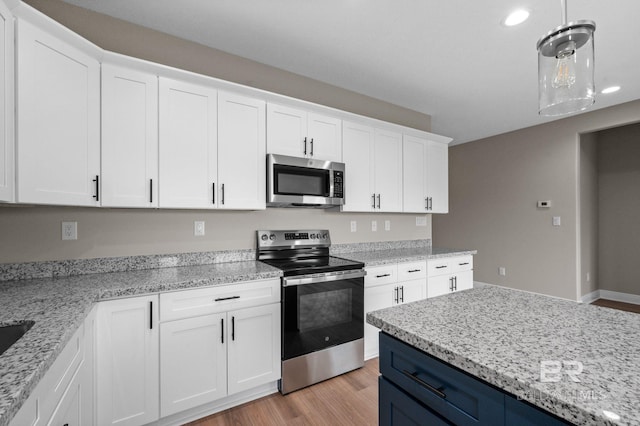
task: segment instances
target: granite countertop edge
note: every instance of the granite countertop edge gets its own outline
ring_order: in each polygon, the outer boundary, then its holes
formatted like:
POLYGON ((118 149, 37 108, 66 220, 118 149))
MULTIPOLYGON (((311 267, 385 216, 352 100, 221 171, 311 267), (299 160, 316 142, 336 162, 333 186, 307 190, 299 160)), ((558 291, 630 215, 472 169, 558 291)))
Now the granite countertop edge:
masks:
POLYGON ((257 261, 244 261, 206 265, 186 266, 137 271, 104 273, 58 278, 44 278, 0 283, 0 319, 0 325, 9 325, 28 320, 35 321, 33 327, 0 357, 0 426, 8 426, 23 404, 29 397, 74 334, 98 302, 111 299, 158 294, 166 292, 234 284, 249 281, 282 277, 282 271, 257 261), (192 276, 183 272, 196 269, 192 276))
POLYGON ((436 247, 432 248, 391 249, 366 251, 345 253, 335 253, 334 256, 342 257, 357 261, 363 262, 366 267, 381 266, 396 263, 431 260, 432 259, 440 259, 477 254, 477 250, 438 248, 436 247))

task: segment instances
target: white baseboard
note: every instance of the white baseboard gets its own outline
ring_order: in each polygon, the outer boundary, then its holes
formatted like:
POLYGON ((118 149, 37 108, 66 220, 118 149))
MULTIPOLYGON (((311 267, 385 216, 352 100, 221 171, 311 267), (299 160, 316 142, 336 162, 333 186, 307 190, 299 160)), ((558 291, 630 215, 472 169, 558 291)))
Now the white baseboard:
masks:
POLYGON ((592 292, 582 296, 581 299, 581 303, 588 304, 589 304, 601 298, 601 290, 596 290, 592 292))
POLYGON ((640 295, 626 293, 618 292, 607 290, 599 290, 599 298, 604 299, 635 304, 640 304, 640 295))
POLYGON ((488 283, 478 281, 474 281, 473 283, 473 287, 476 288, 480 288, 490 286, 496 286, 496 285, 488 283))
POLYGON ((212 403, 204 405, 163 418, 151 424, 155 426, 179 426, 189 422, 197 420, 227 409, 240 405, 271 394, 278 392, 277 385, 277 381, 275 381, 237 394, 226 397, 212 403))

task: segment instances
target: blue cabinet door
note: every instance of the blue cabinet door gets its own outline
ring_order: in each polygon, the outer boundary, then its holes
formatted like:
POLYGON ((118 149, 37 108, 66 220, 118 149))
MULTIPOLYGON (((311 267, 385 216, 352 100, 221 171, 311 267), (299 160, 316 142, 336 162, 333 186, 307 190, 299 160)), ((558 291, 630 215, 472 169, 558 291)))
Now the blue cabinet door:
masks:
POLYGON ((383 377, 379 377, 379 426, 420 426, 427 425, 431 426, 452 425, 427 408, 416 401, 383 377))

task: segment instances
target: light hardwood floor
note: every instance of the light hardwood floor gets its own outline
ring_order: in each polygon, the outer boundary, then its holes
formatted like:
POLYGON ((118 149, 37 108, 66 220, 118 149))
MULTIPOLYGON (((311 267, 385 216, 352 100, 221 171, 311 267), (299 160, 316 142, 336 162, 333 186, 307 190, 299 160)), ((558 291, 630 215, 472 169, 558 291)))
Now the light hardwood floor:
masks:
POLYGON ((207 417, 188 424, 188 426, 232 426, 327 425, 335 426, 378 425, 378 358, 366 362, 364 367, 326 381, 283 396, 277 393, 207 417))
POLYGON ((604 299, 599 299, 591 303, 594 305, 600 306, 617 309, 630 312, 636 313, 640 313, 640 305, 622 302, 615 301, 604 299))

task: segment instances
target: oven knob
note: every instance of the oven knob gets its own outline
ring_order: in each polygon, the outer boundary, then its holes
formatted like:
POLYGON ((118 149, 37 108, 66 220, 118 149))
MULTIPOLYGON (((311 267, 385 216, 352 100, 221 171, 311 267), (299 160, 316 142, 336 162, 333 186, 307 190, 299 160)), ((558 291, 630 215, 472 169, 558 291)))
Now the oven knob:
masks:
POLYGON ((267 234, 262 234, 261 236, 261 240, 265 241, 269 239, 267 238, 269 238, 267 234))
POLYGON ((270 240, 272 241, 276 239, 276 238, 275 234, 270 234, 269 237, 270 240))
POLYGON ((310 239, 314 239, 316 238, 316 234, 312 233, 310 235, 310 239))
POLYGON ((322 236, 323 239, 326 239, 328 236, 327 232, 326 234, 325 232, 322 236))

